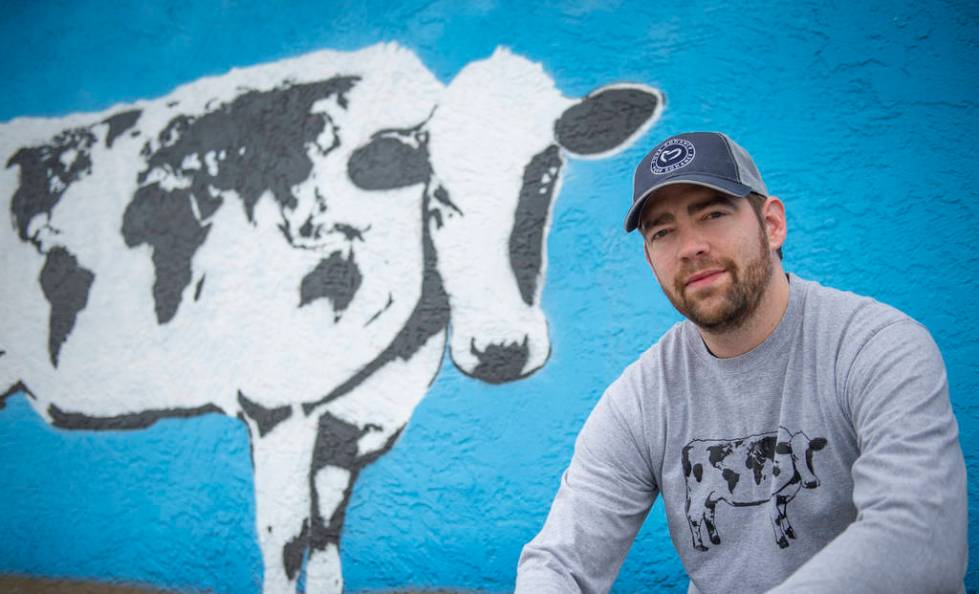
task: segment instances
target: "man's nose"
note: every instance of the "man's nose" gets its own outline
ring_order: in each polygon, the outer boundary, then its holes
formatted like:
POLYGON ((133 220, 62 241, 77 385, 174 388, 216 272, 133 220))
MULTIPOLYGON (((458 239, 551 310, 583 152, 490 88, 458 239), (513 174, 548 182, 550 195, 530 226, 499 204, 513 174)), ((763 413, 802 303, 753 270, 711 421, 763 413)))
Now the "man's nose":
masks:
POLYGON ((682 259, 695 259, 708 253, 710 248, 706 239, 702 234, 691 228, 688 228, 682 231, 680 238, 681 239, 678 256, 682 259))

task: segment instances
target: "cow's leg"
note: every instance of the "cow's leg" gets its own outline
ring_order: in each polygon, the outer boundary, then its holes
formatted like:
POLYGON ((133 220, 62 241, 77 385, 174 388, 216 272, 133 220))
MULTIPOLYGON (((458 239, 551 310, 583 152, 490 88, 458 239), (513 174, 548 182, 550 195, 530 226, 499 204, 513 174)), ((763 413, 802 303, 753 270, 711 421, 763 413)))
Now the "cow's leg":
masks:
POLYGON ((778 505, 776 496, 771 501, 770 505, 767 506, 769 511, 771 523, 773 528, 775 541, 781 549, 789 546, 785 531, 784 532, 782 521, 783 517, 778 505))
POLYGON ((713 544, 717 545, 721 542, 716 530, 715 517, 716 501, 707 500, 705 503, 704 523, 707 529, 710 540, 713 544))
POLYGON ((250 429, 256 506, 256 529, 264 563, 263 594, 294 593, 310 537, 310 472, 317 427, 316 419, 304 416, 298 406, 266 409, 241 397, 243 418, 250 429))
POLYGON ((342 592, 343 582, 339 551, 339 539, 346 507, 360 463, 358 441, 365 432, 362 428, 342 420, 327 412, 319 416, 318 430, 312 463, 313 474, 311 483, 313 503, 311 539, 306 571, 306 591, 317 594, 342 592))
POLYGON ((339 552, 339 544, 347 506, 359 471, 388 451, 393 445, 417 404, 427 391, 444 352, 445 332, 438 332, 410 351, 383 366, 346 394, 318 408, 318 429, 312 462, 313 476, 312 482, 313 502, 312 528, 305 583, 306 591, 312 594, 340 592, 343 584, 339 552))
POLYGON ((776 497, 776 505, 781 523, 782 529, 787 536, 792 539, 796 538, 794 531, 787 518, 787 503, 793 498, 794 493, 790 496, 778 495, 776 497))
POLYGON ((693 545, 696 550, 702 551, 706 551, 709 549, 703 544, 700 527, 705 517, 706 507, 703 503, 697 503, 702 500, 699 498, 695 500, 687 499, 686 513, 692 537, 693 545))

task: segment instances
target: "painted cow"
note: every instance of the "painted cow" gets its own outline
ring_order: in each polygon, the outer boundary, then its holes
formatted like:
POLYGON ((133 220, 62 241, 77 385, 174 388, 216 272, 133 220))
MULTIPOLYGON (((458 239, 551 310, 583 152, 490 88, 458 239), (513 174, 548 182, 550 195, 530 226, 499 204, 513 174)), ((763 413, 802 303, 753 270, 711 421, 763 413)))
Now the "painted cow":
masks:
POLYGON ((543 366, 551 350, 540 296, 546 269, 546 235, 566 156, 601 157, 627 145, 658 118, 664 101, 657 90, 637 85, 611 85, 580 99, 564 98, 542 67, 503 49, 462 69, 448 85, 439 82, 412 52, 391 43, 352 52, 321 52, 196 81, 161 99, 56 120, 19 119, 0 129, 0 195, 12 221, 0 233, 0 390, 23 392, 46 422, 67 429, 136 429, 161 419, 216 412, 239 417, 250 430, 256 499, 256 523, 264 564, 264 592, 293 592, 303 571, 308 592, 340 591, 339 541, 346 503, 359 471, 391 447, 437 373, 447 346, 454 364, 469 376, 494 383, 522 378, 543 366))
POLYGON ((765 433, 732 440, 693 440, 682 449, 682 461, 687 491, 686 510, 694 548, 701 551, 709 550, 702 541, 701 525, 705 526, 711 542, 716 545, 720 543, 715 521, 715 510, 718 502, 723 501, 733 506, 755 506, 771 502, 769 509, 777 545, 782 548, 789 547, 788 538, 796 538, 795 533, 787 518, 786 507, 802 488, 813 489, 820 485, 813 468, 813 453, 822 449, 827 444, 824 438, 809 439, 802 431, 793 433, 782 426, 778 432, 765 433))

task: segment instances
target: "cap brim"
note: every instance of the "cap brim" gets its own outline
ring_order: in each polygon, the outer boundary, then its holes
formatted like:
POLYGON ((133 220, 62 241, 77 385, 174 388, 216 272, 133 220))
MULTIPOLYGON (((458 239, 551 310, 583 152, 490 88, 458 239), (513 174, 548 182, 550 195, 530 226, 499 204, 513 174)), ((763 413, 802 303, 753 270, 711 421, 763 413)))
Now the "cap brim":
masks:
POLYGON ((691 174, 671 178, 648 189, 639 199, 635 200, 625 219, 625 231, 630 232, 638 227, 639 219, 645 204, 657 190, 667 186, 685 183, 707 187, 740 198, 745 197, 753 191, 749 186, 723 178, 706 175, 691 174))

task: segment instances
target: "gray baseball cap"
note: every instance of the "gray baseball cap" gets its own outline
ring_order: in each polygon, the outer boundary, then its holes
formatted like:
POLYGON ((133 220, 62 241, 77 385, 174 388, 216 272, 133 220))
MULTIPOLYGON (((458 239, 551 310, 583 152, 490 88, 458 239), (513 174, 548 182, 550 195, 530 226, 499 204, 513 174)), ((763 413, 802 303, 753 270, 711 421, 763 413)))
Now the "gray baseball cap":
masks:
POLYGON ((655 191, 665 186, 681 183, 688 183, 709 187, 737 197, 744 197, 753 192, 766 196, 768 192, 760 174, 750 155, 725 134, 717 132, 689 132, 673 136, 660 143, 642 159, 635 171, 633 201, 625 220, 625 229, 628 233, 637 228, 644 204, 655 191))

